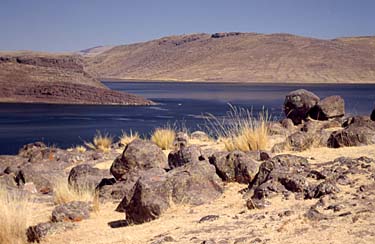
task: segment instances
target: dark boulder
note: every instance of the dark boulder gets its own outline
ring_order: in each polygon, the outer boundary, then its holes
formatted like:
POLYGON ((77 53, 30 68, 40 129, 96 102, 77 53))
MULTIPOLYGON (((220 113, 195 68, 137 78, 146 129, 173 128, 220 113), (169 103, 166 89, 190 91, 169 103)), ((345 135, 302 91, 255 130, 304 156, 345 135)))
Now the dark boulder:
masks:
POLYGON ((300 124, 308 117, 308 114, 311 108, 315 106, 319 101, 320 100, 318 96, 311 92, 303 89, 299 89, 291 92, 287 94, 284 102, 284 110, 286 117, 291 119, 295 125, 300 124))
POLYGON ((333 118, 341 117, 344 116, 345 112, 345 104, 344 99, 340 96, 329 96, 318 102, 318 104, 312 108, 311 109, 309 113, 310 117, 316 120, 327 120, 333 118))
POLYGON ((86 164, 81 164, 83 165, 79 165, 72 168, 69 174, 68 181, 69 185, 73 187, 77 190, 82 190, 95 189, 96 187, 105 176, 109 176, 106 170, 101 170, 97 168, 95 168, 90 165, 86 164))
POLYGON ((284 178, 288 175, 292 175, 299 172, 306 172, 306 176, 310 170, 310 166, 306 158, 293 155, 285 154, 276 156, 271 159, 264 162, 260 165, 259 170, 254 180, 250 183, 249 188, 254 188, 270 180, 277 180, 284 178))
POLYGON ((169 208, 170 204, 171 193, 172 189, 167 180, 167 173, 163 170, 159 168, 154 168, 143 172, 142 176, 139 178, 134 187, 134 193, 130 201, 125 207, 126 216, 126 220, 130 223, 139 224, 153 220, 157 218, 164 212, 169 208))
POLYGON ((128 173, 131 171, 145 170, 153 168, 162 168, 167 169, 167 159, 165 155, 161 149, 157 145, 150 141, 136 139, 128 144, 121 155, 115 159, 110 169, 111 174, 118 180, 122 179, 126 179, 128 173))
POLYGON ((215 153, 210 159, 210 163, 214 165, 216 169, 217 174, 225 181, 230 182, 234 182, 234 181, 247 184, 254 178, 260 164, 254 160, 247 154, 243 152, 239 151, 235 151, 229 153, 221 152, 215 153))
POLYGON ((182 203, 187 204, 198 205, 210 202, 220 196, 223 192, 223 188, 222 181, 217 175, 214 166, 207 161, 200 161, 183 165, 168 172, 168 181, 170 186, 172 186, 172 198, 173 202, 178 204, 182 203))
POLYGON ((222 181, 216 174, 214 166, 205 161, 199 161, 186 164, 180 167, 175 168, 166 173, 163 169, 155 168, 143 172, 135 184, 133 190, 133 194, 130 201, 126 196, 118 207, 118 210, 125 210, 126 216, 126 220, 130 223, 140 224, 158 218, 161 214, 167 210, 172 202, 176 204, 188 204, 197 205, 207 203, 215 199, 221 195, 223 191, 222 181))
POLYGON ((372 121, 375 121, 375 108, 372 112, 370 117, 372 121))
POLYGON ((80 201, 74 201, 68 203, 62 204, 54 208, 51 219, 52 222, 78 222, 83 220, 84 219, 88 219, 90 216, 90 207, 88 203, 80 201))
POLYGON ((328 141, 328 146, 334 148, 336 148, 348 146, 359 146, 373 144, 375 143, 375 132, 367 128, 363 127, 351 127, 353 128, 348 128, 341 131, 337 131, 332 133, 328 141))
POLYGON ((182 166, 182 165, 193 162, 204 160, 204 156, 202 154, 200 147, 195 145, 192 145, 187 147, 183 146, 182 146, 179 150, 170 152, 168 156, 168 160, 169 168, 171 169, 182 166))

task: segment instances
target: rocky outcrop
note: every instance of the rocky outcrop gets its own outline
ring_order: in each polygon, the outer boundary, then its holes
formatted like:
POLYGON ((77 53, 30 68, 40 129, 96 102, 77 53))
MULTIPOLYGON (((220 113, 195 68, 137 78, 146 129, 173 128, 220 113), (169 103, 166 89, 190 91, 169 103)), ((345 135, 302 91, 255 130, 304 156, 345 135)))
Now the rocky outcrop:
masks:
POLYGON ((308 116, 310 109, 316 105, 320 100, 318 96, 311 92, 303 89, 299 89, 291 92, 287 94, 284 103, 284 110, 286 117, 291 119, 292 120, 294 124, 301 124, 308 116))
POLYGON ((43 53, 25 52, 10 52, 8 53, 0 53, 0 102, 37 103, 87 104, 107 104, 130 105, 149 105, 153 104, 151 101, 135 95, 131 95, 127 93, 110 90, 90 75, 85 71, 82 58, 77 55, 59 55, 43 53))

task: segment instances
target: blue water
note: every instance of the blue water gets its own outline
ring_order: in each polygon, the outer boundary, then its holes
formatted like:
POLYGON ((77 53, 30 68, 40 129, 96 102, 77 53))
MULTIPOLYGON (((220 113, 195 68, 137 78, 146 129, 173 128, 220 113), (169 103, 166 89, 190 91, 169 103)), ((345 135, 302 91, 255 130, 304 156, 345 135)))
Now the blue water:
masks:
POLYGON ((344 97, 346 104, 346 112, 352 114, 369 114, 374 107, 375 97, 375 85, 312 85, 238 84, 187 83, 125 82, 103 82, 110 88, 141 95, 151 99, 159 104, 155 106, 130 107, 122 106, 57 105, 33 104, 0 104, 0 154, 15 154, 21 146, 27 143, 39 140, 51 145, 62 147, 70 147, 91 139, 97 130, 109 133, 114 136, 119 136, 122 130, 127 131, 131 130, 136 131, 143 135, 148 135, 154 128, 168 124, 179 127, 184 126, 192 130, 205 129, 206 120, 202 119, 202 114, 210 113, 216 116, 224 116, 229 109, 227 103, 251 109, 256 113, 265 107, 274 118, 283 117, 282 106, 285 94, 295 89, 304 88, 312 91, 321 97, 332 95, 340 95, 344 97))

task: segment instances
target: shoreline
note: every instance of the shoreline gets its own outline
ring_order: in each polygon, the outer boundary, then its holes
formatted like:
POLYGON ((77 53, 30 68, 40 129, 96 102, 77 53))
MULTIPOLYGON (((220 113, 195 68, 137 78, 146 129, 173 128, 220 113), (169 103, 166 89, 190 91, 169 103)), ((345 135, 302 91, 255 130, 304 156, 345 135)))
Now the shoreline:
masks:
POLYGON ((170 80, 148 79, 126 79, 104 78, 97 78, 103 83, 126 83, 124 82, 133 83, 175 83, 208 84, 225 84, 258 85, 279 85, 283 86, 294 85, 310 85, 308 86, 317 85, 375 85, 375 81, 363 82, 311 82, 289 81, 278 82, 276 81, 230 81, 214 80, 210 81, 198 80, 170 80))

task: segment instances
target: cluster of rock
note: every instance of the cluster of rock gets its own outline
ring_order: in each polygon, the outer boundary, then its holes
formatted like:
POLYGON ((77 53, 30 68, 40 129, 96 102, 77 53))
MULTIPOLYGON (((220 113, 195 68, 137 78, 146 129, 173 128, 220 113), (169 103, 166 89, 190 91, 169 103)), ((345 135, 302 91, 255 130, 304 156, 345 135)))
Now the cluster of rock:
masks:
POLYGON ((343 98, 339 96, 330 96, 321 100, 318 96, 311 92, 303 89, 290 92, 286 97, 284 104, 284 110, 286 118, 279 122, 271 123, 270 128, 271 133, 285 136, 285 141, 275 145, 272 152, 280 152, 289 149, 293 151, 302 151, 315 146, 323 146, 337 148, 337 147, 369 145, 375 143, 375 112, 373 111, 371 116, 357 116, 345 117, 345 103, 343 98))
POLYGON ((78 152, 74 150, 70 151, 53 147, 49 147, 40 141, 23 146, 19 151, 18 155, 12 156, 0 156, 0 183, 11 189, 19 189, 34 193, 50 194, 53 190, 52 183, 56 178, 65 177, 64 169, 83 162, 99 162, 113 157, 113 152, 105 154, 95 151, 78 152))

